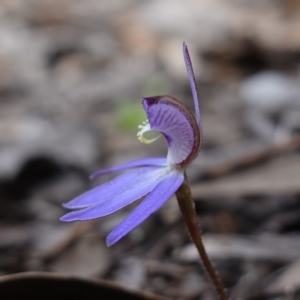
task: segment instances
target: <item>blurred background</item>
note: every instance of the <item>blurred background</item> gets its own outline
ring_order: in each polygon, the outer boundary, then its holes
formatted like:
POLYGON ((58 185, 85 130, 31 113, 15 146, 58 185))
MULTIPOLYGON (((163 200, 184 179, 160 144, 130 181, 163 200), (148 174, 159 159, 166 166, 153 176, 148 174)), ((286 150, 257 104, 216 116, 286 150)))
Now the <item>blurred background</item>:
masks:
POLYGON ((111 229, 125 217, 134 205, 105 218, 90 222, 64 224, 58 218, 66 212, 61 205, 86 190, 107 180, 109 176, 90 182, 88 176, 91 172, 133 159, 149 156, 165 156, 167 149, 165 142, 160 140, 150 145, 141 144, 136 137, 137 127, 146 118, 141 105, 142 97, 167 94, 176 97, 193 110, 193 103, 182 55, 182 41, 188 45, 196 76, 200 99, 204 138, 202 152, 189 168, 188 173, 208 252, 233 297, 246 297, 260 293, 259 300, 286 294, 296 300, 300 281, 300 47, 300 0, 190 0, 186 1, 90 0, 83 1, 67 0, 1 0, 0 5, 0 275, 27 271, 46 271, 113 280, 123 285, 175 298, 198 299, 212 299, 213 293, 183 224, 175 197, 167 202, 160 210, 113 247, 107 248, 104 241, 111 229))

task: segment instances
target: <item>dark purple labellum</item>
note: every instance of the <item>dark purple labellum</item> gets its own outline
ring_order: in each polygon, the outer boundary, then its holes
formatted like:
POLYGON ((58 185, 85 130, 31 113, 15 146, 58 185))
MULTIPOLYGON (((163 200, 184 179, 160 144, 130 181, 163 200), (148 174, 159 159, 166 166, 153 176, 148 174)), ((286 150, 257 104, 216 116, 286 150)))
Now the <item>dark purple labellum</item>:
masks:
POLYGON ((189 163, 196 157, 199 151, 201 138, 200 137, 200 132, 195 118, 192 112, 182 103, 173 97, 165 95, 161 96, 157 96, 145 98, 142 103, 148 118, 150 126, 149 130, 154 130, 158 131, 166 138, 168 145, 168 162, 176 168, 179 169, 186 168, 189 163))

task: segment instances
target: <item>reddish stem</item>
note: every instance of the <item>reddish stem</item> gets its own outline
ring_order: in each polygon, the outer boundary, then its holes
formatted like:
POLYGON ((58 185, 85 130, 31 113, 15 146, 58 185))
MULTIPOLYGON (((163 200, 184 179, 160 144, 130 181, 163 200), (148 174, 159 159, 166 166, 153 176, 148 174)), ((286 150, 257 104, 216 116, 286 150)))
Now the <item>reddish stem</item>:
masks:
POLYGON ((208 274, 221 300, 229 300, 225 292, 223 283, 221 281, 207 254, 202 241, 202 237, 199 223, 195 208, 194 202, 191 193, 190 187, 186 180, 184 181, 177 191, 176 195, 180 209, 189 232, 190 236, 198 251, 204 267, 208 274))

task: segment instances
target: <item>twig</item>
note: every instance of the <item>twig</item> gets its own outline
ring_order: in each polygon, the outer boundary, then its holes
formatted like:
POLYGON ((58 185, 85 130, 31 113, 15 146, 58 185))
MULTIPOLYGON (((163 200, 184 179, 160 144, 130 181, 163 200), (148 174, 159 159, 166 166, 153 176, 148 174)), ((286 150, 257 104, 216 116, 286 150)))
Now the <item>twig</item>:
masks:
POLYGON ((219 163, 204 170, 201 175, 201 179, 210 179, 225 175, 232 172, 237 169, 252 166, 252 165, 272 158, 287 152, 289 152, 300 148, 300 135, 298 134, 286 141, 272 145, 262 149, 248 153, 240 157, 224 162, 219 163))

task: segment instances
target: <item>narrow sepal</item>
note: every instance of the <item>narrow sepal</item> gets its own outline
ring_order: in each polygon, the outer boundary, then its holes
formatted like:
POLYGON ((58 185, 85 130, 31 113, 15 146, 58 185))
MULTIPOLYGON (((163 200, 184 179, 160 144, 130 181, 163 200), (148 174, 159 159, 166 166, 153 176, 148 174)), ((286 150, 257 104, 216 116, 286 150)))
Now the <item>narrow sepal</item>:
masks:
POLYGON ((147 174, 140 180, 134 184, 129 186, 125 186, 121 193, 118 194, 107 200, 77 211, 71 212, 63 216, 61 220, 66 222, 77 221, 89 220, 97 218, 108 215, 126 206, 140 198, 144 196, 153 190, 171 171, 167 168, 159 168, 147 174))
POLYGON ((148 157, 150 158, 145 158, 131 161, 108 169, 103 169, 95 172, 90 175, 91 179, 111 173, 121 171, 132 168, 142 167, 149 166, 166 166, 167 164, 167 159, 163 157, 148 157))
POLYGON ((67 203, 63 204, 64 207, 70 209, 77 209, 86 207, 104 202, 115 197, 131 187, 131 186, 136 185, 145 178, 147 178, 147 175, 152 172, 159 167, 144 167, 135 169, 120 175, 110 181, 105 183, 90 190, 84 193, 72 200, 67 203))
POLYGON ((116 227, 113 230, 107 237, 106 242, 109 247, 118 241, 147 218, 160 207, 170 198, 183 182, 183 174, 180 172, 175 170, 163 179, 160 182, 156 187, 133 211, 129 216, 116 227))
POLYGON ((199 106, 199 102, 197 89, 194 72, 193 69, 189 53, 186 43, 184 41, 183 46, 183 54, 186 68, 190 85, 192 92, 194 102, 195 112, 197 122, 200 133, 202 139, 202 129, 200 111, 199 106))

